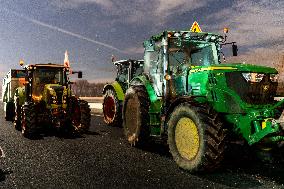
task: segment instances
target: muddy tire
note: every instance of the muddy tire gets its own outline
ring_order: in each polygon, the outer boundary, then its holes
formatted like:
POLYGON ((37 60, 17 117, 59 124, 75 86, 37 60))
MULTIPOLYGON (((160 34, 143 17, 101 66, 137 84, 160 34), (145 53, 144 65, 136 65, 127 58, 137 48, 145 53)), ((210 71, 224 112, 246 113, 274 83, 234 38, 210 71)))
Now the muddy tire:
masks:
POLYGON ((112 89, 107 89, 105 93, 103 103, 103 107, 104 121, 107 125, 112 126, 121 126, 122 121, 122 117, 121 113, 122 109, 119 101, 116 95, 116 92, 112 89))
POLYGON ((35 137, 36 131, 36 114, 34 106, 32 103, 30 103, 22 106, 22 110, 21 117, 22 117, 21 122, 21 127, 22 135, 27 138, 31 138, 35 137))
POLYGON ((178 165, 180 167, 191 172, 198 171, 211 171, 217 168, 220 164, 223 159, 225 146, 225 130, 221 121, 216 113, 212 109, 207 106, 193 106, 188 103, 183 103, 178 105, 171 114, 168 123, 168 142, 171 154, 178 165))
POLYGON ((21 131, 21 106, 19 104, 18 99, 16 99, 15 112, 14 122, 13 123, 16 130, 21 131))
POLYGON ((8 103, 7 101, 6 108, 6 112, 5 117, 6 121, 13 121, 14 118, 15 106, 13 102, 9 101, 8 103))
POLYGON ((123 108, 123 123, 124 133, 128 142, 133 146, 142 146, 146 144, 148 142, 150 134, 149 123, 149 113, 148 115, 149 109, 150 101, 147 93, 144 86, 131 86, 127 91, 125 97, 123 108))

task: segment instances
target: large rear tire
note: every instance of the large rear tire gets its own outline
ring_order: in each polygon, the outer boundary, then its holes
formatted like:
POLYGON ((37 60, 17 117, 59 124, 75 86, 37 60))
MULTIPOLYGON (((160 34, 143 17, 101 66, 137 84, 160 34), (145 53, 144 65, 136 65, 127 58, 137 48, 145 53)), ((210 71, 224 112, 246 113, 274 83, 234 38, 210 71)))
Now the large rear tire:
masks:
POLYGON ((11 101, 10 101, 6 103, 6 112, 5 117, 6 121, 13 121, 14 117, 15 113, 14 115, 15 110, 15 106, 13 102, 11 101))
POLYGON ((176 107, 170 116, 168 123, 168 142, 171 154, 178 165, 180 167, 191 172, 196 171, 210 171, 217 168, 220 164, 223 159, 225 146, 225 131, 222 123, 215 112, 207 106, 193 106, 188 103, 182 103, 176 107))
POLYGON ((103 103, 103 107, 104 121, 107 125, 112 126, 121 126, 122 121, 122 117, 121 113, 122 109, 119 101, 116 95, 116 92, 112 89, 107 89, 105 93, 103 103))
POLYGON ((142 146, 146 144, 148 142, 150 134, 149 123, 149 113, 148 115, 149 109, 150 101, 147 93, 144 86, 131 86, 127 91, 125 97, 123 108, 123 121, 124 133, 128 142, 133 146, 142 146))
POLYGON ((24 104, 22 107, 22 116, 21 114, 22 119, 21 123, 22 131, 22 135, 27 138, 33 138, 35 136, 36 130, 36 114, 34 105, 31 103, 27 104, 24 104))

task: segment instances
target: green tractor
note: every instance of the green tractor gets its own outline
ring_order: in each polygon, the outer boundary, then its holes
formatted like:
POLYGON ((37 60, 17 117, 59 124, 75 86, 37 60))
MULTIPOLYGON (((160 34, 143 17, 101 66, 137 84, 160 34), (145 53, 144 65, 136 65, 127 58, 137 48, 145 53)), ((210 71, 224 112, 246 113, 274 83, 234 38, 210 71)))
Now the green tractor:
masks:
MULTIPOLYGON (((14 97, 15 112, 14 123, 15 128, 22 131, 23 136, 28 137, 33 137, 45 128, 44 126, 50 126, 61 131, 69 133, 75 133, 87 131, 90 125, 90 109, 88 104, 86 101, 80 100, 74 96, 72 96, 70 83, 71 85, 73 83, 69 81, 69 70, 62 65, 54 64, 48 63, 50 64, 34 64, 25 66, 25 82, 24 87, 20 87, 16 89, 14 97)), ((82 71, 72 73, 78 73, 78 78, 82 78, 82 71)))
POLYGON ((142 74, 143 70, 143 65, 144 61, 142 60, 134 60, 128 59, 130 60, 121 60, 113 62, 117 69, 117 75, 115 81, 113 83, 105 85, 103 91, 104 97, 103 104, 103 108, 104 120, 107 125, 112 126, 121 126, 122 120, 122 114, 121 116, 122 109, 122 105, 126 89, 129 87, 129 82, 132 78, 142 74))
POLYGON ((221 64, 222 46, 228 44, 232 44, 233 56, 237 55, 237 47, 234 42, 226 43, 226 37, 212 33, 184 31, 165 31, 160 34, 152 37, 144 42, 144 67, 143 74, 133 78, 130 83, 130 87, 126 91, 123 108, 123 123, 124 131, 127 141, 133 146, 142 146, 154 138, 167 142, 173 158, 180 167, 189 171, 206 171, 213 170, 219 166, 223 159, 225 146, 235 142, 243 141, 250 146, 257 146, 261 149, 273 148, 284 141, 284 137, 280 117, 283 107, 283 101, 278 102, 274 101, 277 87, 277 72, 275 68, 240 63, 232 64, 221 64))

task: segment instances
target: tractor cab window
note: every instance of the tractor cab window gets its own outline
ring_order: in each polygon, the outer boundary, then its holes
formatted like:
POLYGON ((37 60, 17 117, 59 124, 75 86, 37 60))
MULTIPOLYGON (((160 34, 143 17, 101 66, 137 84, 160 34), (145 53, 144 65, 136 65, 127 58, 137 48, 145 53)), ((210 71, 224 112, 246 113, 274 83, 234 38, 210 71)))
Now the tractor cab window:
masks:
POLYGON ((44 68, 39 68, 41 69, 36 69, 34 72, 34 77, 37 82, 44 84, 58 84, 62 85, 64 84, 64 80, 63 71, 62 69, 58 69, 44 68))
POLYGON ((182 45, 178 45, 177 46, 175 42, 170 42, 169 53, 169 63, 170 69, 173 73, 174 74, 179 74, 184 71, 191 66, 209 66, 213 64, 218 64, 218 56, 217 49, 215 43, 206 43, 200 42, 188 43, 184 42, 182 45))
POLYGON ((125 65, 128 63, 123 63, 125 64, 118 64, 117 67, 117 81, 126 82, 127 82, 128 69, 129 65, 125 65))
POLYGON ((196 46, 192 51, 191 54, 191 59, 192 65, 197 66, 209 66, 213 64, 218 64, 218 56, 216 47, 215 43, 201 43, 197 45, 196 46))
POLYGON ((161 63, 161 61, 159 61, 159 51, 146 51, 144 56, 145 62, 145 69, 144 69, 146 74, 150 74, 150 75, 154 72, 158 72, 159 70, 159 66, 161 63))
POLYGON ((145 51, 144 58, 144 73, 148 75, 154 84, 153 85, 155 91, 157 95, 158 96, 162 96, 163 93, 162 92, 163 76, 163 64, 162 51, 160 47, 158 45, 157 48, 155 51, 145 51))
POLYGON ((64 85, 66 80, 65 76, 64 75, 63 69, 45 68, 38 68, 34 70, 33 75, 33 92, 32 90, 33 95, 38 96, 40 96, 42 93, 46 84, 55 84, 64 85))

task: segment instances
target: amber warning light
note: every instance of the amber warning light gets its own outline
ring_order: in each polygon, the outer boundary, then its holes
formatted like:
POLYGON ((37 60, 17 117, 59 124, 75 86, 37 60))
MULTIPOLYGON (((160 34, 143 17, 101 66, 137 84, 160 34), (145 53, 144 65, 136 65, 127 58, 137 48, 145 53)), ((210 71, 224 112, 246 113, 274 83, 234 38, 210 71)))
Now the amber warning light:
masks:
POLYGON ((229 31, 229 28, 225 27, 223 30, 226 35, 229 31))
POLYGON ((24 65, 24 61, 21 59, 19 62, 20 66, 23 66, 24 65))

